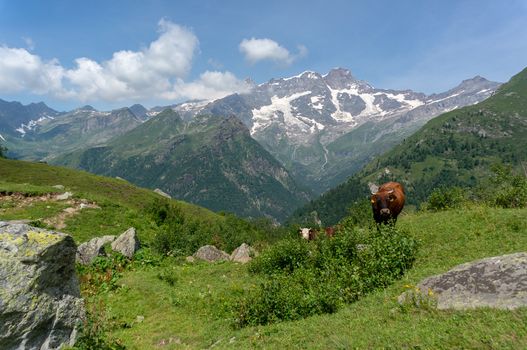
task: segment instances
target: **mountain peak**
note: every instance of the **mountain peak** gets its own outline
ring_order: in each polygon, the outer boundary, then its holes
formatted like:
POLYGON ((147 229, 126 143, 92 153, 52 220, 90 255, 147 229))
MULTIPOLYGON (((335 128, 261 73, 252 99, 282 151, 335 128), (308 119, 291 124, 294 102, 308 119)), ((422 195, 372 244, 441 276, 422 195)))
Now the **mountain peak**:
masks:
POLYGON ((98 111, 95 108, 90 105, 85 105, 79 108, 78 109, 78 110, 89 111, 98 111))

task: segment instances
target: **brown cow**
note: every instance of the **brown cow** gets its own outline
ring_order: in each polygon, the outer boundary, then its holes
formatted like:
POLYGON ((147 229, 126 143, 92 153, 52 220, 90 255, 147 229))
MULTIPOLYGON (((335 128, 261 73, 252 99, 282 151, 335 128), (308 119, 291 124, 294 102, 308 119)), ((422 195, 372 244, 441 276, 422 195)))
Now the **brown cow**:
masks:
POLYGON ((340 225, 336 225, 334 226, 329 226, 325 228, 325 233, 327 237, 332 238, 341 228, 341 226, 340 225))
POLYGON ((403 209, 405 201, 405 195, 403 186, 399 183, 395 182, 387 182, 379 187, 376 192, 372 191, 371 202, 374 219, 379 224, 386 224, 391 222, 395 223, 399 214, 403 209))

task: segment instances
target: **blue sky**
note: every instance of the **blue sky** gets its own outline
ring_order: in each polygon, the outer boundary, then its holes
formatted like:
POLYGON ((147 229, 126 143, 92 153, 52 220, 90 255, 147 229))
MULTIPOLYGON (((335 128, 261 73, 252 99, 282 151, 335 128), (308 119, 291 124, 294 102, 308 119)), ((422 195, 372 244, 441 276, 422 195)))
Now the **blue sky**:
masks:
POLYGON ((48 1, 0 0, 0 98, 28 103, 42 101, 59 110, 66 110, 88 103, 99 109, 109 109, 141 102, 148 107, 172 103, 192 98, 216 98, 234 91, 243 92, 247 87, 243 80, 249 77, 259 84, 272 78, 291 76, 309 69, 323 73, 336 66, 350 69, 354 76, 381 88, 408 89, 430 93, 444 91, 457 85, 461 80, 478 75, 497 81, 505 81, 527 65, 527 0, 493 1, 450 0, 440 1, 251 1, 223 0, 207 1, 48 1))

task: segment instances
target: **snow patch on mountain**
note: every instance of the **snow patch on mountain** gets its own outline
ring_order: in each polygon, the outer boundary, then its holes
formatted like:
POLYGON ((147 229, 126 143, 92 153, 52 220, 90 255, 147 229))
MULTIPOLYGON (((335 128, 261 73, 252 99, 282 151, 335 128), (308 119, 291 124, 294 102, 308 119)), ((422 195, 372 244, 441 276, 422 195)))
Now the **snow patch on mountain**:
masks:
POLYGON ((14 129, 21 134, 21 137, 24 137, 27 132, 34 130, 36 126, 37 126, 41 123, 46 120, 52 120, 55 118, 52 116, 46 115, 42 115, 41 117, 35 120, 30 120, 27 124, 23 123, 19 126, 21 127, 14 129))
POLYGON ((403 93, 396 94, 386 93, 382 92, 384 93, 377 93, 373 95, 384 95, 391 99, 393 99, 403 104, 404 104, 408 105, 411 109, 416 108, 420 106, 425 104, 425 102, 421 100, 417 99, 407 99, 407 96, 403 93))
POLYGON ((305 77, 311 79, 317 79, 321 77, 318 74, 318 73, 311 71, 304 71, 298 75, 286 78, 283 78, 280 80, 284 81, 288 81, 293 79, 297 79, 305 77))
POLYGON ((0 139, 1 139, 5 142, 6 141, 4 137, 0 134, 0 139))
POLYGON ((311 94, 311 91, 307 91, 298 93, 283 97, 272 96, 270 105, 263 106, 252 110, 253 120, 253 125, 251 129, 251 135, 266 128, 274 121, 282 118, 285 125, 289 127, 294 127, 295 129, 310 130, 312 125, 309 125, 306 120, 299 118, 293 114, 293 107, 291 106, 291 102, 303 96, 311 94))

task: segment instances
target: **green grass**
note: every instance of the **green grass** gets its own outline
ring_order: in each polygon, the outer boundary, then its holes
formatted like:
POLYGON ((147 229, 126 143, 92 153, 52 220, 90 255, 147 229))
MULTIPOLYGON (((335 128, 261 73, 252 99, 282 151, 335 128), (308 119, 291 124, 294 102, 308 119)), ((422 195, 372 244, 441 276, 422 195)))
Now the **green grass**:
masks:
POLYGON ((10 202, 4 202, 0 204, 0 220, 22 220, 20 219, 37 220, 42 219, 54 216, 60 213, 64 209, 68 207, 68 205, 63 203, 57 202, 35 202, 30 205, 21 207, 12 207, 10 202))
POLYGON ((14 194, 19 194, 30 197, 35 196, 39 196, 51 193, 56 193, 63 192, 56 188, 49 186, 37 186, 32 184, 24 183, 15 183, 3 181, 0 180, 0 193, 9 195, 14 194))
MULTIPOLYGON (((0 158, 0 193, 18 193, 28 196, 34 196, 67 191, 72 192, 75 198, 84 199, 95 202, 102 209, 83 209, 77 215, 70 217, 66 220, 67 227, 61 231, 72 235, 78 243, 86 241, 94 237, 110 234, 119 234, 128 228, 133 226, 137 229, 140 239, 147 243, 151 240, 154 232, 152 225, 147 218, 145 211, 155 200, 163 198, 152 191, 137 187, 123 180, 93 175, 86 172, 38 163, 4 159, 0 158), (55 185, 63 185, 65 189, 61 190, 51 187, 55 185)), ((8 201, 2 201, 0 208, 0 220, 23 219, 46 219, 56 215, 68 206, 59 202, 37 202, 30 206, 23 206, 18 208, 8 201)), ((208 223, 224 221, 223 217, 203 208, 177 200, 172 200, 181 210, 184 216, 208 223)))
POLYGON ((476 206, 440 212, 421 212, 402 215, 397 225, 421 241, 419 253, 413 269, 402 279, 384 290, 373 293, 331 315, 320 315, 298 321, 277 323, 272 325, 234 329, 226 304, 259 280, 257 276, 248 274, 245 266, 230 263, 208 264, 177 264, 167 260, 159 267, 127 271, 119 282, 124 287, 103 296, 112 326, 110 336, 119 339, 130 349, 157 349, 160 342, 171 338, 182 344, 173 343, 162 347, 167 349, 188 348, 208 348, 215 344, 215 348, 265 348, 272 349, 305 348, 313 349, 388 348, 450 349, 456 348, 499 349, 524 349, 527 342, 527 308, 511 311, 484 309, 468 311, 438 311, 430 308, 402 307, 397 303, 397 296, 427 276, 444 272, 458 264, 485 257, 527 250, 527 209, 501 209, 476 206), (172 286, 157 275, 171 276, 172 286), (137 316, 145 316, 142 323, 135 322, 137 316))

